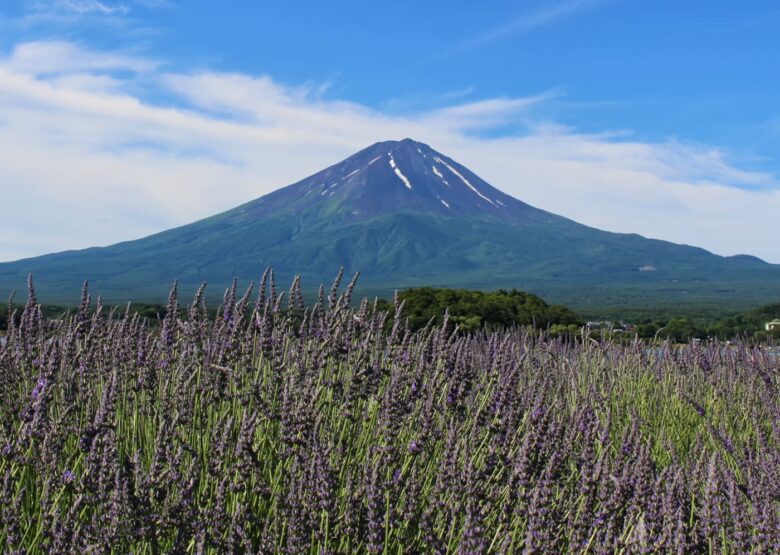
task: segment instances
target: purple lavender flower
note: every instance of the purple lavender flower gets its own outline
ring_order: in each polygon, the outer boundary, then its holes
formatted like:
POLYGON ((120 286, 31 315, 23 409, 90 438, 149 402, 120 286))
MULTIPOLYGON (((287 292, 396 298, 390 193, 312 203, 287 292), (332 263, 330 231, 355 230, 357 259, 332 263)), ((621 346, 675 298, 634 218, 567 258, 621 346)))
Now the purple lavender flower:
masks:
POLYGON ((20 326, 11 319, 7 344, 0 352, 0 496, 11 502, 0 508, 0 533, 5 551, 96 552, 248 552, 279 553, 406 552, 517 553, 578 552, 601 553, 780 552, 777 501, 780 497, 780 407, 777 396, 777 359, 753 345, 665 346, 650 356, 646 345, 591 341, 566 342, 529 330, 459 334, 432 324, 416 334, 403 325, 400 300, 384 312, 364 301, 356 309, 337 287, 312 310, 303 304, 300 280, 296 277, 284 306, 273 285, 269 299, 263 282, 255 311, 247 307, 252 285, 239 301, 230 289, 219 315, 207 311, 202 288, 186 313, 172 296, 164 318, 150 323, 128 311, 76 315, 55 321, 44 319, 37 302, 27 306, 20 326), (671 419, 665 387, 673 382, 690 409, 671 419))
POLYGON ((31 393, 31 396, 34 401, 38 401, 39 397, 43 392, 47 384, 46 378, 41 377, 37 382, 31 393))

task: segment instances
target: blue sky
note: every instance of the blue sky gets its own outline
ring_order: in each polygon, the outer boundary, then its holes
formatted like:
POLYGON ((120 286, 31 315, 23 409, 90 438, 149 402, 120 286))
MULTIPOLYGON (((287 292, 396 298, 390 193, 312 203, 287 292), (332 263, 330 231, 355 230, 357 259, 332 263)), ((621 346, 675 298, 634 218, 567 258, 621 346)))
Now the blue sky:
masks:
POLYGON ((0 192, 11 202, 36 206, 35 215, 7 219, 0 241, 0 260, 128 239, 199 218, 290 183, 374 141, 413 136, 462 161, 498 187, 528 202, 598 227, 699 245, 724 255, 746 251, 780 263, 780 249, 765 237, 780 208, 780 104, 780 6, 777 2, 597 0, 379 3, 138 0, 5 0, 0 7, 0 150, 0 192))

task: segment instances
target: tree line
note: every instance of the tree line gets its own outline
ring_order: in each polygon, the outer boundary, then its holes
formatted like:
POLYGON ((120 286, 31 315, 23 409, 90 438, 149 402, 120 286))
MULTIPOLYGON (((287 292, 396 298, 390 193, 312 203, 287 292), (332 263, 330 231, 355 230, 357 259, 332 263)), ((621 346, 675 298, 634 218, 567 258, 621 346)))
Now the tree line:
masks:
MULTIPOLYGON (((398 300, 403 302, 402 314, 412 330, 418 330, 430 323, 441 324, 448 311, 450 325, 464 332, 486 329, 490 330, 520 326, 532 326, 555 335, 579 335, 585 324, 584 318, 567 307, 548 303, 538 296, 514 289, 488 292, 473 290, 421 287, 398 292, 398 300)), ((632 337, 669 339, 681 343, 696 339, 716 338, 722 340, 738 338, 765 339, 773 335, 780 338, 780 334, 769 334, 764 330, 765 323, 780 317, 780 302, 733 315, 718 317, 710 315, 697 317, 689 315, 669 316, 655 316, 650 312, 640 316, 629 326, 616 325, 612 328, 632 337)), ((165 317, 165 305, 134 303, 130 311, 139 314, 154 324, 165 317)), ((73 311, 73 308, 43 304, 42 311, 48 319, 73 311)), ((8 328, 8 306, 0 306, 0 334, 8 328)), ((394 311, 393 300, 379 299, 378 308, 388 311, 394 311)), ((211 308, 208 316, 214 317, 217 309, 211 308)), ((21 313, 23 306, 17 306, 17 319, 21 313)), ((125 307, 117 309, 116 313, 124 313, 125 307)), ((596 335, 606 333, 603 329, 595 332, 596 335)))

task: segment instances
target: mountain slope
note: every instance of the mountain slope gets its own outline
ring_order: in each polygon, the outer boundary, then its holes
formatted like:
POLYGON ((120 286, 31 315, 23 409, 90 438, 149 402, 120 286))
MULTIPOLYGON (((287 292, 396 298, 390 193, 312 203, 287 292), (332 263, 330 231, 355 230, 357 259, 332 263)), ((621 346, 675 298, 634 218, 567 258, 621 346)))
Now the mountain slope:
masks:
POLYGON ((360 271, 363 291, 382 293, 407 286, 426 285, 491 288, 517 287, 576 305, 607 303, 651 304, 664 297, 672 302, 720 301, 745 304, 780 297, 780 267, 749 256, 721 257, 698 248, 647 239, 637 235, 604 232, 533 207, 497 190, 462 165, 422 144, 408 139, 376 144, 308 178, 223 213, 155 235, 106 247, 63 252, 0 265, 0 291, 23 287, 25 276, 32 271, 42 295, 56 301, 74 299, 83 280, 89 278, 94 290, 113 300, 154 300, 162 298, 176 277, 186 289, 207 280, 218 293, 235 275, 244 280, 255 279, 265 266, 272 266, 284 281, 299 273, 310 288, 331 280, 341 265, 349 273, 360 271))

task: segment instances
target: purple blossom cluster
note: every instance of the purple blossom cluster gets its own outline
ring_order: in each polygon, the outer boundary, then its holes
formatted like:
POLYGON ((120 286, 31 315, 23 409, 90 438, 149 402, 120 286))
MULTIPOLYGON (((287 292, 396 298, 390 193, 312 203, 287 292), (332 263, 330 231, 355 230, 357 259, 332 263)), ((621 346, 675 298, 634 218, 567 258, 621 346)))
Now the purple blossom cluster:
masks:
POLYGON ((0 346, 0 551, 11 553, 127 552, 140 553, 779 553, 780 543, 780 359, 770 350, 745 344, 672 345, 668 343, 617 345, 604 340, 555 338, 527 329, 462 334, 446 324, 411 333, 403 322, 401 302, 389 314, 368 301, 352 303, 356 277, 342 290, 340 274, 327 296, 323 287, 315 304, 306 307, 298 278, 288 292, 279 292, 270 270, 241 296, 233 283, 214 319, 208 317, 203 286, 188 307, 181 307, 175 285, 161 323, 147 322, 132 311, 93 306, 86 285, 78 312, 52 321, 44 319, 32 286, 21 317, 11 317, 6 343, 0 346))

